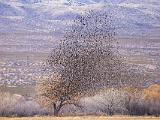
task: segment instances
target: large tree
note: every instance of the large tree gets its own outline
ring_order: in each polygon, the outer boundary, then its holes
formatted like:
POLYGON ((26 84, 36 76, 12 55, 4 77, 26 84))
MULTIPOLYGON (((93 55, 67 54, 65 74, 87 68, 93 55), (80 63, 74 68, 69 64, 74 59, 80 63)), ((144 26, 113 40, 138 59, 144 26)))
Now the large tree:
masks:
POLYGON ((124 77, 124 72, 126 69, 121 57, 120 57, 116 48, 115 30, 111 16, 108 15, 108 13, 102 11, 96 12, 98 11, 92 11, 78 16, 74 23, 69 30, 65 34, 63 39, 58 46, 55 47, 47 60, 47 64, 53 69, 53 74, 44 80, 44 78, 38 85, 38 95, 43 106, 45 104, 50 107, 54 109, 54 115, 58 115, 59 112, 64 105, 68 104, 72 104, 77 105, 77 101, 83 96, 93 94, 98 90, 109 86, 117 85, 121 86, 125 80, 121 77, 124 77))

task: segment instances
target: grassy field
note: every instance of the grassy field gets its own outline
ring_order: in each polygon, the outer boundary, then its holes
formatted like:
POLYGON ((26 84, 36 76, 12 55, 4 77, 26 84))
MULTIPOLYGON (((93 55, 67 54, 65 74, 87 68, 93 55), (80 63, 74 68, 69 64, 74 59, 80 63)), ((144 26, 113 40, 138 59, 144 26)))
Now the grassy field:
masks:
POLYGON ((87 117, 83 116, 85 117, 81 116, 83 117, 29 117, 15 118, 10 118, 0 117, 0 120, 160 120, 160 117, 129 117, 121 116, 107 117, 102 116, 98 117, 87 117))

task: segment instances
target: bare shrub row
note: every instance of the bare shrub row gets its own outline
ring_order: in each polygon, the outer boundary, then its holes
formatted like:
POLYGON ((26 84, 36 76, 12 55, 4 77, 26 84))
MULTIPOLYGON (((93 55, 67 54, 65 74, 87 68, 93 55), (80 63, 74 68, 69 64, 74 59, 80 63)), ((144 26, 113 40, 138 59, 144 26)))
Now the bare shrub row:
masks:
MULTIPOLYGON (((123 115, 152 115, 159 116, 160 114, 160 101, 153 99, 149 99, 147 98, 142 90, 134 89, 129 88, 125 89, 120 89, 110 88, 100 92, 96 95, 92 97, 86 97, 81 99, 79 104, 83 107, 79 108, 72 105, 68 105, 64 106, 60 113, 61 116, 72 115, 123 115)), ((8 93, 2 93, 1 91, 0 96, 0 116, 34 116, 51 115, 53 114, 53 110, 49 111, 42 109, 36 101, 32 100, 27 101, 25 98, 19 95, 12 95, 8 93)))
POLYGON ((85 101, 83 100, 82 104, 84 104, 86 109, 86 112, 88 112, 88 114, 93 114, 117 115, 139 115, 137 116, 146 115, 152 115, 159 116, 160 114, 160 101, 159 101, 155 99, 150 99, 152 100, 147 99, 145 93, 144 94, 143 90, 137 89, 133 89, 129 88, 129 90, 124 89, 124 88, 120 90, 113 88, 109 89, 108 89, 93 97, 89 97, 85 99, 85 101))
POLYGON ((28 116, 41 115, 45 115, 49 114, 49 113, 42 109, 40 107, 34 100, 27 101, 25 98, 20 95, 16 95, 16 94, 13 95, 9 93, 1 92, 0 93, 0 116, 28 116))

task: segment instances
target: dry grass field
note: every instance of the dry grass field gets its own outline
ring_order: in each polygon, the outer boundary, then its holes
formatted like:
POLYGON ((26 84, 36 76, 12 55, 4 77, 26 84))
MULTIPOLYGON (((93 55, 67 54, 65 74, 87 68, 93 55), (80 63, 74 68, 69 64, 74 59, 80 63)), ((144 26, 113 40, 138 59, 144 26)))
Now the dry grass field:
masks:
POLYGON ((80 116, 82 117, 29 117, 15 118, 11 118, 1 117, 0 120, 160 120, 160 117, 135 117, 121 116, 105 117, 104 116, 96 117, 86 117, 80 116))
POLYGON ((160 101, 160 84, 155 84, 148 87, 148 88, 144 90, 144 93, 147 100, 154 101, 155 102, 156 101, 160 101))

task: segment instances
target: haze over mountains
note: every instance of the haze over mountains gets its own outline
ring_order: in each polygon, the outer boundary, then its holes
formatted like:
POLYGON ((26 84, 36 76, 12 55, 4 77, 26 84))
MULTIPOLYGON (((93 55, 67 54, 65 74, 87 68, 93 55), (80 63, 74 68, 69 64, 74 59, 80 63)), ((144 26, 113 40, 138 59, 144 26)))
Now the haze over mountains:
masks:
MULTIPOLYGON (((111 14, 113 20, 113 24, 116 29, 116 36, 120 42, 121 48, 122 53, 129 56, 129 62, 139 64, 149 70, 154 70, 156 67, 155 61, 159 61, 160 57, 160 0, 0 0, 0 70, 1 74, 0 78, 1 82, 0 83, 17 84, 29 84, 31 80, 33 83, 36 78, 40 73, 39 68, 42 61, 51 50, 54 45, 65 32, 66 29, 73 23, 72 20, 77 16, 84 13, 88 10, 94 9, 95 10, 104 10, 111 14), (33 68, 36 66, 37 69, 33 68)), ((159 80, 159 77, 156 78, 159 80)))
POLYGON ((88 9, 102 9, 108 11, 113 14, 113 17, 116 22, 114 23, 116 27, 119 31, 118 32, 119 35, 146 35, 154 33, 155 36, 158 36, 160 29, 160 0, 0 0, 0 32, 40 32, 53 33, 56 31, 57 33, 62 32, 62 29, 66 28, 66 26, 70 24, 69 21, 75 18, 79 14, 83 12, 88 9))
POLYGON ((59 41, 59 37, 62 37, 68 27, 73 23, 72 20, 77 16, 84 13, 88 10, 94 9, 95 10, 104 10, 111 14, 116 31, 118 37, 131 37, 126 41, 128 41, 129 47, 134 45, 134 47, 143 46, 144 48, 144 40, 149 40, 149 47, 154 47, 159 48, 160 44, 159 42, 160 32, 160 0, 0 0, 0 47, 1 47, 0 51, 7 51, 11 52, 16 51, 28 51, 33 52, 38 51, 49 52, 55 42, 59 41), (137 40, 137 41, 130 40, 134 38, 143 39, 142 41, 137 40))

